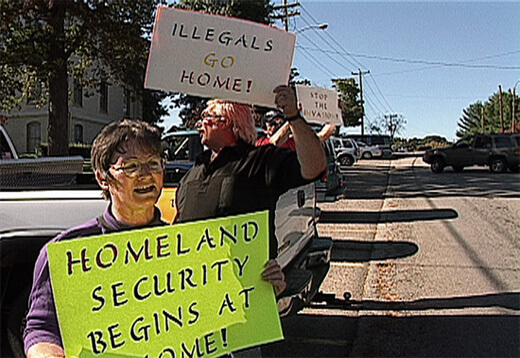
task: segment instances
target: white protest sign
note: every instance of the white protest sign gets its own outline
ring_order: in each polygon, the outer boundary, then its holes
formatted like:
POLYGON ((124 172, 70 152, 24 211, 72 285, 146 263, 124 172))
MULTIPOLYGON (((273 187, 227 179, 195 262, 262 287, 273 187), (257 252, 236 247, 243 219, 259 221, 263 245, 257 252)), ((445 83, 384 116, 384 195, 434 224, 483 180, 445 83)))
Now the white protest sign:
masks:
POLYGON ((337 91, 329 89, 302 85, 296 85, 296 94, 304 117, 308 122, 324 124, 328 123, 340 126, 343 124, 341 110, 338 104, 338 95, 337 91))
POLYGON ((269 26, 245 20, 159 6, 157 11, 145 82, 145 88, 164 90, 206 97, 217 98, 273 107, 274 102, 273 89, 279 85, 288 83, 294 52, 296 38, 294 34, 269 26))

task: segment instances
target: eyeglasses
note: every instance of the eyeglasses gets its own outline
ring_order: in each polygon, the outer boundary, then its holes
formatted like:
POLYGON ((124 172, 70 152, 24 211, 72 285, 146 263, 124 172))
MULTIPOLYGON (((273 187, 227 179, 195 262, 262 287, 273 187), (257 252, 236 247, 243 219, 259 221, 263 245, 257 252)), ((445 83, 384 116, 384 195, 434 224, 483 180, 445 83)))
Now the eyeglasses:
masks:
POLYGON ((207 125, 212 124, 219 121, 225 121, 225 117, 207 113, 203 113, 201 116, 201 119, 196 122, 196 127, 200 128, 203 125, 207 125))
POLYGON ((131 177, 136 177, 141 170, 143 166, 146 166, 150 172, 155 173, 159 173, 163 172, 165 165, 164 159, 159 157, 154 157, 144 162, 136 160, 130 160, 122 165, 118 166, 112 165, 111 167, 117 170, 122 170, 126 176, 131 177))

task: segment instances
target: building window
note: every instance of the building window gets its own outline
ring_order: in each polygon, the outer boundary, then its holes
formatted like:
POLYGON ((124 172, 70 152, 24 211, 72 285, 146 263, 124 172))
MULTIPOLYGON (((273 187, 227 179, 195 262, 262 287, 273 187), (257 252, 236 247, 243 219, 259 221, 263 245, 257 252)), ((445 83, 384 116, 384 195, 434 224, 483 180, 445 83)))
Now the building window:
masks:
POLYGON ((83 88, 79 80, 78 79, 74 79, 73 88, 73 103, 75 106, 82 107, 83 105, 83 88))
POLYGON ((74 125, 74 143, 83 143, 83 126, 81 125, 74 125))
POLYGON ((31 153, 35 153, 36 152, 36 148, 41 142, 41 124, 38 122, 31 122, 27 124, 27 152, 31 153))
POLYGON ((100 91, 100 112, 103 113, 108 113, 108 85, 104 80, 101 84, 100 91))

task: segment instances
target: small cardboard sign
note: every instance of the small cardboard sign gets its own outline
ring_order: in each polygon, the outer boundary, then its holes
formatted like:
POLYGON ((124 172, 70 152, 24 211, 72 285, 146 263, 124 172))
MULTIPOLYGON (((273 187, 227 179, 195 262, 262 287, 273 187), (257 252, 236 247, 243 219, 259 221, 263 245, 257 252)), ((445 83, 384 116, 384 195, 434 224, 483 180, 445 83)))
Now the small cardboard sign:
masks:
POLYGON ((212 357, 283 338, 278 311, 272 285, 261 277, 268 259, 268 212, 261 212, 232 217, 122 232, 106 235, 62 241, 48 245, 48 251, 51 279, 61 334, 67 357, 212 357))
POLYGON ((294 52, 296 35, 274 27, 245 20, 159 6, 157 10, 145 82, 145 88, 164 90, 206 97, 217 98, 272 107, 275 96, 272 90, 279 85, 288 83, 294 52))
POLYGON ((301 85, 296 85, 296 94, 304 116, 308 122, 324 124, 328 123, 340 126, 343 124, 342 119, 342 112, 338 104, 338 95, 337 91, 330 89, 301 85))

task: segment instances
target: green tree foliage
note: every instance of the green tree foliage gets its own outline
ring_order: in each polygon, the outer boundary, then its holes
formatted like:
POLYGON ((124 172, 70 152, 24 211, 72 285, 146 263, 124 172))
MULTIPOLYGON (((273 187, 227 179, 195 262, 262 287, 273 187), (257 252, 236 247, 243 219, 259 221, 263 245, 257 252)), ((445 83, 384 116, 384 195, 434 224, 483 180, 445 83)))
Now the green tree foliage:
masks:
MULTIPOLYGON (((456 135, 459 137, 484 133, 490 133, 511 132, 512 126, 513 100, 513 92, 510 90, 503 93, 502 99, 503 103, 503 127, 501 123, 500 104, 500 93, 493 94, 486 102, 477 101, 464 110, 462 116, 459 120, 456 135), (482 124, 484 121, 484 129, 482 124)), ((518 107, 519 97, 515 95, 516 115, 516 123, 518 122, 518 107)), ((518 124, 516 124, 516 129, 512 132, 518 132, 520 128, 518 124)))
MULTIPOLYGON (((273 7, 268 0, 229 0, 225 1, 219 0, 182 0, 174 6, 178 8, 200 11, 225 16, 230 16, 250 20, 255 22, 268 24, 271 23, 269 15, 273 12, 273 7)), ((174 98, 173 102, 175 107, 180 108, 179 115, 185 127, 193 127, 205 105, 207 98, 203 98, 195 96, 182 94, 178 94, 174 98)))
POLYGON ((416 151, 423 147, 430 147, 435 148, 447 146, 453 144, 444 137, 436 135, 431 135, 423 138, 419 138, 415 137, 410 139, 396 137, 393 139, 393 143, 397 148, 401 148, 405 149, 409 151, 416 151))
POLYGON ((109 80, 132 91, 137 98, 143 101, 146 120, 157 121, 165 111, 160 104, 163 94, 145 90, 143 86, 149 46, 149 36, 152 29, 155 9, 160 0, 74 0, 64 1, 41 0, 0 1, 0 109, 7 112, 17 108, 30 97, 40 106, 49 101, 49 155, 66 155, 68 151, 69 80, 72 76, 86 88, 97 89, 102 81, 109 80))
POLYGON ((354 78, 348 78, 346 79, 332 79, 333 86, 339 93, 340 98, 343 104, 342 117, 344 126, 349 127, 361 126, 363 111, 360 96, 360 89, 354 78))

